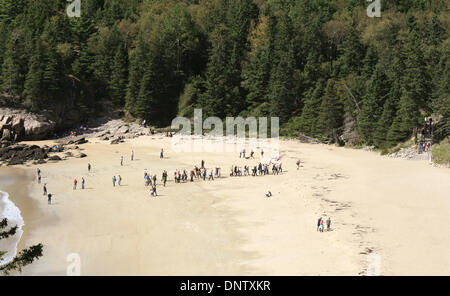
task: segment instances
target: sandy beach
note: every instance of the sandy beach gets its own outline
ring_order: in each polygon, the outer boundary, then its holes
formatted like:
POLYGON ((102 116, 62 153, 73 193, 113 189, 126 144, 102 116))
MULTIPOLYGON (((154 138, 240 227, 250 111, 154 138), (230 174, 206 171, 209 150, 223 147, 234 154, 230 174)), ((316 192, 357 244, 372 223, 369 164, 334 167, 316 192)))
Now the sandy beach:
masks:
MULTIPOLYGON (((39 165, 49 192, 54 194, 52 205, 48 205, 40 184, 33 180, 37 166, 20 166, 20 170, 27 178, 30 201, 23 198, 24 185, 19 183, 8 189, 12 200, 19 206, 25 221, 24 233, 18 249, 37 243, 44 243, 44 257, 24 269, 23 275, 66 275, 69 254, 79 254, 81 261, 81 275, 364 275, 372 255, 380 259, 380 275, 450 275, 450 239, 444 230, 450 219, 450 170, 432 167, 425 162, 386 158, 375 153, 323 145, 301 144, 295 141, 280 141, 284 174, 255 177, 228 177, 230 165, 255 165, 260 161, 258 152, 255 160, 239 159, 239 153, 178 153, 171 150, 171 138, 156 136, 145 136, 117 145, 94 139, 80 147, 87 158, 71 158, 58 162, 39 165), (194 165, 200 166, 202 158, 208 168, 221 166, 222 178, 211 181, 198 180, 193 183, 176 184, 172 181, 175 169, 192 169, 194 165), (158 176, 158 197, 151 197, 143 179, 144 168, 158 176), (332 218, 332 231, 321 233, 316 230, 318 217, 332 218), (168 170, 169 180, 165 188, 160 183, 162 170, 168 170), (111 179, 113 175, 123 177, 122 186, 113 187, 111 179), (78 179, 78 190, 72 190, 74 177, 78 179), (86 181, 86 190, 80 190, 82 176, 86 181), (158 157, 162 147, 165 152, 165 160, 158 157), (300 158, 303 166, 297 171, 296 162, 300 158), (129 161, 132 149, 135 155, 134 161, 129 161), (91 172, 86 171, 88 162, 92 164, 91 172), (274 197, 264 197, 269 189, 274 197), (120 165, 120 156, 124 156, 124 166, 120 165)), ((33 142, 39 146, 50 142, 33 142)), ((6 172, 6 167, 0 167, 0 172, 6 172)), ((20 174, 10 170, 9 174, 20 174)))

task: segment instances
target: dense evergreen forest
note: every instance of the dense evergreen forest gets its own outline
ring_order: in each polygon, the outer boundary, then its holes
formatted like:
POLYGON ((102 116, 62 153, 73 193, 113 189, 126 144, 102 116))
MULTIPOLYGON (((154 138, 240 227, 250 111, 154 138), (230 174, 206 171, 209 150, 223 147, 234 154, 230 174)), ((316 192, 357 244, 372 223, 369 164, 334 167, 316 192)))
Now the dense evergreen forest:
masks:
POLYGON ((382 0, 382 18, 369 18, 365 12, 369 2, 360 0, 81 0, 81 17, 69 18, 66 13, 67 2, 62 0, 0 0, 0 101, 2 105, 24 107, 36 113, 59 106, 76 109, 86 117, 94 116, 103 105, 109 104, 135 118, 144 118, 154 126, 167 126, 176 115, 191 116, 195 107, 202 108, 205 116, 278 116, 284 135, 294 135, 298 132, 325 140, 338 141, 343 134, 350 131, 354 134, 353 143, 389 147, 410 137, 414 129, 421 126, 426 115, 440 120, 438 132, 442 139, 450 131, 450 18, 447 0, 382 0))

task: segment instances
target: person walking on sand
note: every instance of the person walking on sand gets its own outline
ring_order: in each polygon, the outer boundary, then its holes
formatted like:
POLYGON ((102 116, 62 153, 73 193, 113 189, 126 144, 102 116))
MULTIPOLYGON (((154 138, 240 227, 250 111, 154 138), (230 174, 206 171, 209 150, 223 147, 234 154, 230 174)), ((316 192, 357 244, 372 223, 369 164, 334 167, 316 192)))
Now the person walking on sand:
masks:
POLYGON ((205 168, 204 164, 205 166, 205 162, 203 159, 201 162, 201 169, 204 169, 205 168))
POLYGON ((40 176, 41 171, 38 167, 36 171, 37 171, 37 176, 40 176))
POLYGON ((164 157, 164 152, 162 148, 160 154, 160 159, 163 159, 164 157))
POLYGON ((73 186, 73 190, 76 190, 77 184, 77 179, 74 179, 73 186))
POLYGON ((164 171, 162 175, 163 186, 165 187, 166 186, 167 178, 167 171, 164 171))
POLYGON ((156 197, 157 196, 156 185, 153 185, 150 192, 152 196, 156 197))
POLYGON ((261 158, 262 160, 264 155, 264 151, 262 148, 261 150, 261 158))
POLYGON ((134 152, 132 149, 131 154, 131 161, 135 160, 134 159, 134 152))
POLYGON ((114 175, 112 179, 113 185, 115 188, 116 178, 114 175))
POLYGON ((48 198, 48 204, 50 205, 51 204, 52 194, 49 193, 47 196, 48 198))
POLYGON ((88 170, 89 174, 91 170, 91 165, 92 164, 88 163, 88 170))
POLYGON ((37 180, 38 178, 38 184, 42 183, 41 182, 41 175, 38 175, 37 180))
POLYGON ((119 174, 118 177, 118 185, 121 186, 122 178, 119 174))
POLYGON ((81 184, 83 191, 85 188, 85 180, 82 176, 82 180, 81 184))
POLYGON ((327 220, 326 219, 327 231, 329 231, 331 230, 331 219, 329 216, 327 220))
POLYGON ((320 226, 322 218, 321 216, 318 220, 317 225, 317 231, 319 231, 320 226))
POLYGON ((301 162, 300 160, 297 160, 296 164, 297 166, 297 170, 299 170, 301 162))
POLYGON ((46 184, 44 184, 43 189, 43 194, 44 196, 47 195, 47 189, 46 184))
POLYGON ((324 225, 322 217, 320 220, 319 229, 320 232, 323 232, 324 228, 324 225))
POLYGON ((120 161, 121 166, 123 166, 123 156, 121 156, 120 161))

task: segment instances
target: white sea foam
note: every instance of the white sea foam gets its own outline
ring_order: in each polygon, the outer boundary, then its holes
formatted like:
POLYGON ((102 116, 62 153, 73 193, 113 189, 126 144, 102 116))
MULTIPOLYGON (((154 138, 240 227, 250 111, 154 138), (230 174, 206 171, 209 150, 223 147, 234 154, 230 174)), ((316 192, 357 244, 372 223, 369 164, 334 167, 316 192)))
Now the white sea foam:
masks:
POLYGON ((22 227, 24 226, 24 221, 21 215, 21 211, 9 198, 9 194, 0 190, 0 220, 3 220, 5 217, 8 221, 8 228, 7 226, 6 231, 17 224, 18 228, 15 235, 8 238, 0 240, 0 250, 8 252, 4 254, 2 260, 0 261, 0 265, 6 264, 12 260, 16 256, 17 252, 17 246, 23 233, 22 227))

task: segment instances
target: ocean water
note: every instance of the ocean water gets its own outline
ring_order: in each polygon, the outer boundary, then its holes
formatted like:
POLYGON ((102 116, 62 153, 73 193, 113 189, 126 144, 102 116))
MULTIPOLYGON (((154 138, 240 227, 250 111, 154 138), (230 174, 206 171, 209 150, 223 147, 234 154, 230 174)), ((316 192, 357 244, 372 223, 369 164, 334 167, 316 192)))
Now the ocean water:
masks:
POLYGON ((8 238, 0 240, 0 251, 6 251, 7 253, 3 255, 0 265, 6 264, 12 260, 16 256, 17 252, 17 246, 23 233, 22 227, 24 226, 24 221, 21 215, 21 211, 9 198, 9 194, 0 190, 0 220, 3 220, 4 218, 8 219, 8 227, 2 231, 9 230, 11 227, 18 226, 18 228, 15 235, 8 238))

